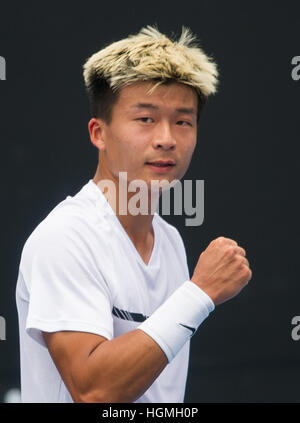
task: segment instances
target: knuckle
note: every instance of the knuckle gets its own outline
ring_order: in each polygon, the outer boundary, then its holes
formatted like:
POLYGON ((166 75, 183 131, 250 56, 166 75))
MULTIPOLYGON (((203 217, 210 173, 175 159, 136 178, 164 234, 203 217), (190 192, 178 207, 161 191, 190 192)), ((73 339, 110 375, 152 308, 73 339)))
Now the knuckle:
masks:
POLYGON ((225 238, 226 244, 234 247, 238 247, 238 243, 234 240, 230 238, 225 238))
POLYGON ((225 255, 229 258, 231 258, 235 256, 235 248, 231 246, 227 246, 225 249, 225 255))
POLYGON ((242 256, 238 254, 235 256, 235 261, 238 263, 236 264, 243 265, 245 264, 245 258, 242 256))

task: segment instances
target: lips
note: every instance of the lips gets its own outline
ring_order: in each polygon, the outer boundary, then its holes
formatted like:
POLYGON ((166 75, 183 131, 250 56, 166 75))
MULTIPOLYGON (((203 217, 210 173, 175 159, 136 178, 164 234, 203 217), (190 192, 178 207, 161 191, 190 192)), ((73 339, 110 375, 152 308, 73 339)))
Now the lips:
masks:
POLYGON ((165 174, 169 172, 175 165, 175 162, 172 160, 153 160, 155 161, 147 162, 146 164, 151 170, 153 172, 156 174, 165 174))
POLYGON ((156 161, 147 162, 147 164, 149 164, 153 166, 163 167, 170 166, 174 166, 175 164, 176 163, 172 160, 163 161, 161 160, 154 160, 156 161))

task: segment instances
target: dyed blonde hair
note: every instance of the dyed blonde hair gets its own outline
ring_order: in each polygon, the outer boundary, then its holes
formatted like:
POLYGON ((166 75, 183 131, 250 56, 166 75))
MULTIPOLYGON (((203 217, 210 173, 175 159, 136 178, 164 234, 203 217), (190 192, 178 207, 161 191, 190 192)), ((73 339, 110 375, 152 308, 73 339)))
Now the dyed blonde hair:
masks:
POLYGON ((108 90, 103 87, 109 87, 114 94, 122 87, 136 82, 147 81, 155 82, 149 91, 150 95, 159 84, 173 81, 185 84, 194 88, 204 104, 207 97, 216 92, 218 72, 216 65, 211 58, 207 56, 199 46, 195 44, 196 37, 191 33, 190 29, 183 26, 181 35, 178 41, 173 41, 154 27, 148 26, 141 29, 139 33, 113 43, 97 52, 87 59, 83 67, 83 76, 93 109, 95 110, 97 99, 101 101, 100 93, 108 90))

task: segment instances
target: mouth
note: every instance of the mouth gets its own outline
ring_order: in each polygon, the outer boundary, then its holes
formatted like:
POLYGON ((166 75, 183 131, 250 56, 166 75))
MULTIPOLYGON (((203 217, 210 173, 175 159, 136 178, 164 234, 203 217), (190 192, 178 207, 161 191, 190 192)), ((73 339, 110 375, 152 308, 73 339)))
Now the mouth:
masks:
POLYGON ((175 166, 175 162, 173 160, 169 160, 165 161, 157 160, 158 161, 146 162, 146 165, 150 167, 154 172, 159 173, 165 173, 169 171, 175 166))

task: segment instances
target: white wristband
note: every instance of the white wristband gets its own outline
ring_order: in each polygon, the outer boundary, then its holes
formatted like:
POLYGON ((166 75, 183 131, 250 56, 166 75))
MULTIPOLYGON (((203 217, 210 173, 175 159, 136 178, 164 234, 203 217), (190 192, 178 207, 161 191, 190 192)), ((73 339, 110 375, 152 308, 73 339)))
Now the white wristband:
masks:
POLYGON ((196 331, 201 323, 207 318, 210 312, 214 310, 215 306, 210 297, 192 281, 186 281, 146 320, 137 328, 148 334, 162 349, 170 362, 184 345, 196 331))

